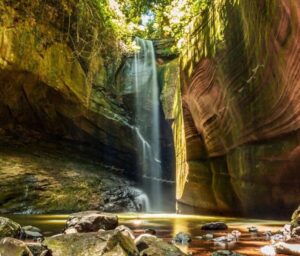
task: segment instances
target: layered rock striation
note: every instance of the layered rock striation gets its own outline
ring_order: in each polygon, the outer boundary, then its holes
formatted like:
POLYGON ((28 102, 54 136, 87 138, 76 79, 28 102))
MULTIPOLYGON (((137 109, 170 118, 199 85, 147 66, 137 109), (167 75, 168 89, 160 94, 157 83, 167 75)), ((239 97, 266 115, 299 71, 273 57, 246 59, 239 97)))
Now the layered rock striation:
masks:
POLYGON ((240 213, 248 215, 275 215, 286 214, 299 204, 300 181, 298 173, 300 165, 300 46, 299 42, 300 28, 300 6, 298 1, 284 0, 274 2, 266 0, 242 1, 214 1, 205 8, 194 23, 186 49, 181 59, 181 69, 180 73, 181 85, 170 100, 174 105, 174 137, 176 146, 177 174, 177 199, 181 206, 181 210, 188 206, 198 210, 223 213, 240 213))

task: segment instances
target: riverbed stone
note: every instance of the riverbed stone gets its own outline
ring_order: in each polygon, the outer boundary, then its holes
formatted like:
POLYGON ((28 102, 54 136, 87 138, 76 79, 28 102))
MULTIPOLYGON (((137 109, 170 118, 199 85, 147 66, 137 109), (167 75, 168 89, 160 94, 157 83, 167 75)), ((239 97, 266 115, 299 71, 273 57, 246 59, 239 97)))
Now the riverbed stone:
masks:
POLYGON ((52 256, 97 256, 101 255, 106 256, 137 256, 138 252, 133 240, 129 237, 124 235, 118 230, 113 230, 109 231, 84 233, 62 235, 54 237, 46 238, 44 243, 52 252, 52 256))
POLYGON ((95 232, 99 230, 100 229, 106 230, 110 230, 115 229, 118 225, 118 218, 117 216, 113 214, 94 211, 87 211, 85 212, 73 213, 67 221, 66 227, 69 228, 74 227, 77 231, 81 233, 84 232, 95 232))
POLYGON ((40 229, 37 227, 35 227, 30 225, 28 226, 24 226, 23 225, 22 230, 26 231, 37 232, 41 233, 41 229, 40 229))
POLYGON ((20 235, 21 230, 21 226, 17 223, 8 218, 2 217, 0 217, 0 239, 6 237, 16 237, 20 235))
POLYGON ((23 233, 25 237, 25 239, 29 239, 29 240, 31 239, 35 241, 39 240, 40 239, 42 240, 43 239, 43 235, 39 232, 35 231, 27 231, 27 230, 23 233))
POLYGON ((226 250, 219 250, 214 252, 210 255, 213 256, 243 256, 243 255, 232 251, 226 250))
POLYGON ((0 240, 0 255, 7 256, 33 256, 33 255, 27 246, 25 242, 13 238, 7 237, 0 240))
POLYGON ((228 229, 228 226, 223 222, 210 222, 212 223, 207 223, 203 225, 202 225, 201 229, 204 230, 224 230, 228 229))
POLYGON ((135 243, 139 251, 141 256, 171 256, 184 256, 187 254, 185 254, 178 248, 175 245, 168 243, 162 239, 158 238, 155 236, 148 234, 143 234, 136 238, 135 243))

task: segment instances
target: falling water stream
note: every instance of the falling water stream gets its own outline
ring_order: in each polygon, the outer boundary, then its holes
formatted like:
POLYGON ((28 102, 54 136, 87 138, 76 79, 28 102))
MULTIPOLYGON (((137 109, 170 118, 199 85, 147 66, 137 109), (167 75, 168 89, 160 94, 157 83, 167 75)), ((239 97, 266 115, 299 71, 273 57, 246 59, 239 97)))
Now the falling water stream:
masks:
POLYGON ((144 210, 159 211, 162 209, 161 195, 161 185, 158 181, 161 177, 161 158, 159 110, 160 105, 159 96, 159 92, 157 75, 155 54, 152 41, 136 38, 135 41, 139 49, 134 56, 134 60, 131 66, 131 74, 134 74, 135 108, 135 115, 137 138, 137 144, 139 155, 139 162, 141 163, 142 175, 144 179, 143 188, 150 198, 151 209, 146 209, 144 210), (148 178, 148 182, 144 181, 148 178))

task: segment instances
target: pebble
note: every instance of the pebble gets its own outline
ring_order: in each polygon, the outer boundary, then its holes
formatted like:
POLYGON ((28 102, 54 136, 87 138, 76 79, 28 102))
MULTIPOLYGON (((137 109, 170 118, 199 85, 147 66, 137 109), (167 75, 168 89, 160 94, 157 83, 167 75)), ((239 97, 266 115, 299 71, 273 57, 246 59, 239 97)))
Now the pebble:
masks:
POLYGON ((253 227, 248 227, 248 231, 252 233, 257 233, 258 231, 258 229, 257 228, 252 226, 253 227))

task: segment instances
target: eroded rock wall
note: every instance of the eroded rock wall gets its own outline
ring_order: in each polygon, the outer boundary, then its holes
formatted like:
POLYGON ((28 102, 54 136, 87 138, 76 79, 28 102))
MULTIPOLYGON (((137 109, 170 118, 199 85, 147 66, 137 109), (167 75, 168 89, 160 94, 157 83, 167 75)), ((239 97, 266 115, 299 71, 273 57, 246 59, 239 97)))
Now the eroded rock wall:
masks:
MULTIPOLYGON (((121 61, 122 52, 118 50, 118 43, 114 37, 103 34, 101 27, 93 27, 90 22, 80 1, 33 1, 23 0, 18 2, 7 0, 0 2, 0 128, 11 133, 16 133, 20 136, 23 129, 37 131, 49 135, 84 143, 96 148, 99 159, 128 171, 133 171, 135 162, 134 133, 129 123, 130 119, 122 107, 122 102, 118 100, 118 91, 114 84, 114 75, 121 61), (105 55, 102 49, 98 46, 110 43, 110 52, 105 55), (88 19, 82 22, 84 18, 88 19)), ((93 11, 93 6, 89 6, 88 13, 93 11)))
POLYGON ((235 1, 227 0, 225 1, 211 1, 195 22, 189 38, 187 48, 181 59, 181 85, 178 115, 175 118, 175 137, 177 164, 177 199, 180 205, 179 210, 189 206, 202 211, 225 213, 241 213, 247 215, 262 215, 267 216, 285 214, 289 212, 299 204, 300 181, 299 177, 300 157, 300 7, 299 1, 289 0, 272 1, 268 0, 235 1))

